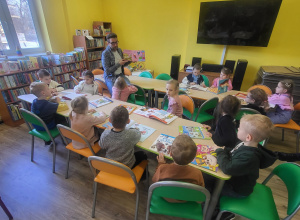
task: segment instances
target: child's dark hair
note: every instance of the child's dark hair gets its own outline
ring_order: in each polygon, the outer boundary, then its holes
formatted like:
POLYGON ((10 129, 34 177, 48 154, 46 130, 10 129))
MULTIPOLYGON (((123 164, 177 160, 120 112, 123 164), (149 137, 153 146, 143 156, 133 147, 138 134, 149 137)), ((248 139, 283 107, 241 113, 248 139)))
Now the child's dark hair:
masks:
POLYGON ((37 72, 38 78, 42 79, 40 78, 42 78, 46 76, 51 76, 51 74, 45 69, 41 69, 37 72))
POLYGON ((259 106, 261 106, 264 102, 268 100, 268 96, 266 92, 262 89, 258 88, 256 88, 249 91, 249 92, 251 96, 251 99, 255 100, 254 101, 254 105, 259 106))
POLYGON ((171 149, 172 157, 175 162, 176 163, 180 165, 186 165, 193 161, 196 155, 197 149, 195 142, 187 135, 183 134, 176 137, 171 147, 171 149))
POLYGON ((224 98, 223 99, 220 103, 220 109, 219 107, 220 114, 224 113, 224 114, 232 116, 234 118, 238 112, 240 108, 241 102, 240 104, 240 100, 236 97, 231 95, 229 95, 224 98))
POLYGON ((199 70, 201 71, 201 67, 200 63, 196 63, 193 67, 193 71, 194 69, 199 70))
POLYGON ((82 76, 87 76, 91 78, 95 78, 94 77, 93 73, 89 70, 85 70, 87 71, 82 72, 82 76))
POLYGON ((119 129, 123 129, 125 128, 129 118, 129 114, 127 109, 125 107, 121 106, 117 106, 111 111, 110 116, 110 120, 114 128, 119 129))
POLYGON ((115 33, 111 33, 106 36, 106 41, 107 41, 112 38, 117 38, 117 35, 115 33))
POLYGON ((294 88, 294 84, 293 80, 287 79, 283 79, 285 80, 281 80, 280 83, 282 84, 283 88, 287 90, 286 94, 287 93, 292 96, 292 93, 294 88))
POLYGON ((225 67, 224 66, 221 70, 221 73, 225 74, 227 76, 231 74, 232 72, 229 68, 225 67))

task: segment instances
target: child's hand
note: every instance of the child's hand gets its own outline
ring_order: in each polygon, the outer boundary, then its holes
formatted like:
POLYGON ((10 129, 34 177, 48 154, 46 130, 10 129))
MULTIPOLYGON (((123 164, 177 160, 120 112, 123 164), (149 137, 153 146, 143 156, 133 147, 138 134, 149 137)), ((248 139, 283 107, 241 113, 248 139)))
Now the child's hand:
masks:
POLYGON ((203 124, 201 125, 209 131, 210 129, 211 131, 211 126, 203 124))
POLYGON ((95 113, 97 111, 94 109, 90 109, 89 108, 88 113, 95 113))
POLYGON ((196 83, 194 82, 190 82, 190 85, 196 85, 196 83))
POLYGON ((158 163, 162 163, 160 164, 165 163, 166 163, 165 158, 164 160, 164 155, 161 151, 157 157, 157 158, 158 163))

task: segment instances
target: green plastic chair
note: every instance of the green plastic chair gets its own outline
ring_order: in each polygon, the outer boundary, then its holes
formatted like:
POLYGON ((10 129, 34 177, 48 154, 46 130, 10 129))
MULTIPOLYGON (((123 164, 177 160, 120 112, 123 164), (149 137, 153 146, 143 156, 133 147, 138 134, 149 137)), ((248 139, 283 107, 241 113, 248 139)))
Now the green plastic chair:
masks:
POLYGON ((149 72, 145 71, 141 73, 140 72, 139 77, 152 78, 153 78, 152 74, 149 72))
POLYGON ((206 113, 208 112, 206 111, 211 110, 213 113, 213 111, 216 107, 219 101, 218 97, 214 97, 214 98, 208 100, 203 103, 198 110, 197 114, 194 119, 195 122, 202 123, 211 120, 215 118, 213 114, 206 113))
POLYGON ((159 74, 156 78, 156 79, 168 81, 169 80, 173 78, 168 74, 164 73, 159 74))
POLYGON ((142 106, 146 106, 147 102, 145 90, 140 87, 136 85, 134 85, 137 89, 138 87, 138 91, 134 93, 129 96, 127 102, 134 104, 136 104, 142 106))
POLYGON ((203 187, 194 184, 182 182, 172 181, 161 181, 155 183, 150 186, 148 194, 148 198, 146 214, 146 220, 149 220, 149 213, 159 214, 178 217, 191 219, 195 219, 200 220, 205 219, 205 215, 207 210, 210 199, 210 194, 208 190, 203 187), (170 203, 163 198, 167 198, 187 201, 182 203, 170 203), (202 208, 202 202, 204 202, 204 208, 202 208))
POLYGON ((285 184, 287 188, 288 192, 287 218, 286 216, 283 220, 289 220, 299 211, 300 207, 300 167, 298 164, 290 163, 284 163, 277 166, 265 180, 264 180, 262 184, 257 183, 252 194, 245 198, 233 198, 225 196, 221 197, 220 202, 220 212, 217 217, 219 220, 224 212, 231 212, 249 219, 256 220, 278 220, 280 219, 278 214, 272 193, 271 189, 265 185, 274 175, 278 176, 285 184))
POLYGON ((27 125, 29 129, 29 134, 32 135, 31 155, 31 162, 33 162, 34 154, 34 137, 37 137, 45 141, 45 142, 52 141, 53 147, 53 165, 52 172, 55 173, 55 169, 56 151, 56 145, 54 139, 58 136, 60 135, 58 129, 56 128, 49 130, 43 120, 33 113, 25 109, 21 108, 20 110, 21 114, 27 125), (42 127, 46 130, 44 131, 39 131, 34 128, 32 124, 42 127))
POLYGON ((205 86, 209 87, 210 85, 210 83, 208 77, 204 75, 202 75, 204 82, 205 86))
POLYGON ((261 114, 261 113, 254 109, 248 108, 240 108, 240 109, 235 117, 236 120, 241 120, 242 117, 246 114, 261 114))

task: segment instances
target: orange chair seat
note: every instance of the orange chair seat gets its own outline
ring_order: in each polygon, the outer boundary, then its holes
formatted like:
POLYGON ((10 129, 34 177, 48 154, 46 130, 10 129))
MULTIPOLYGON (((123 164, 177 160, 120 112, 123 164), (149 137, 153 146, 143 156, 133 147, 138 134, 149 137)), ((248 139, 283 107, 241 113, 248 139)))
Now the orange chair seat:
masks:
MULTIPOLYGON (((86 157, 93 156, 94 156, 93 154, 88 147, 81 149, 75 149, 72 144, 72 142, 66 146, 67 149, 77 153, 81 155, 86 157)), ((97 141, 92 147, 92 149, 93 149, 95 153, 99 152, 101 148, 100 147, 97 141)))
MULTIPOLYGON (((105 172, 104 171, 100 171, 98 175, 95 177, 94 181, 117 189, 122 190, 129 193, 134 193, 136 189, 135 185, 131 177, 129 176, 122 176, 105 172)), ((145 160, 138 165, 134 168, 132 170, 135 175, 138 184, 144 171, 149 161, 145 160)))
POLYGON ((108 90, 104 90, 103 92, 103 96, 108 96, 106 97, 111 98, 111 96, 108 90))
POLYGON ((288 123, 284 124, 275 124, 275 127, 282 128, 290 129, 295 130, 296 130, 300 131, 300 127, 297 123, 292 120, 291 119, 288 123))

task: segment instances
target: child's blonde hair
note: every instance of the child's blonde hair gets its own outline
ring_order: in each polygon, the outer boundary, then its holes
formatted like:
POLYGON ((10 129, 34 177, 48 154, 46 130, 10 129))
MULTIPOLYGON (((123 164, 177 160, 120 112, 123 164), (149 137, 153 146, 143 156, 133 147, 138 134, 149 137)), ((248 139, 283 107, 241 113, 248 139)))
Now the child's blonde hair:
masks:
MULTIPOLYGON (((72 111, 78 114, 85 114, 87 112, 88 108, 88 99, 84 96, 80 96, 78 97, 77 97, 71 101, 71 103, 72 111)), ((72 120, 72 113, 71 111, 69 116, 72 120)))
POLYGON ((285 80, 281 80, 280 83, 282 84, 283 88, 287 90, 286 94, 287 93, 291 96, 292 96, 293 88, 294 88, 294 84, 293 80, 287 79, 283 79, 285 80))
POLYGON ((171 147, 171 151, 172 157, 177 164, 182 165, 186 165, 190 163, 195 158, 197 150, 197 147, 195 143, 192 139, 192 138, 187 135, 183 134, 176 137, 171 147))
POLYGON ((46 83, 42 82, 32 82, 30 85, 30 92, 39 98, 41 96, 41 92, 45 90, 48 86, 46 83))
POLYGON ((274 128, 274 126, 271 120, 266 116, 259 114, 247 114, 242 117, 240 123, 244 123, 246 125, 242 127, 244 128, 246 133, 250 134, 255 142, 260 142, 268 138, 271 134, 274 128))
POLYGON ((175 90, 178 90, 179 92, 179 82, 178 81, 174 79, 171 79, 167 81, 167 84, 173 84, 175 86, 175 90))
POLYGON ((252 99, 254 100, 254 104, 257 106, 261 106, 262 104, 268 100, 268 96, 266 92, 262 89, 258 88, 254 88, 256 89, 253 89, 249 91, 251 98, 252 99))

